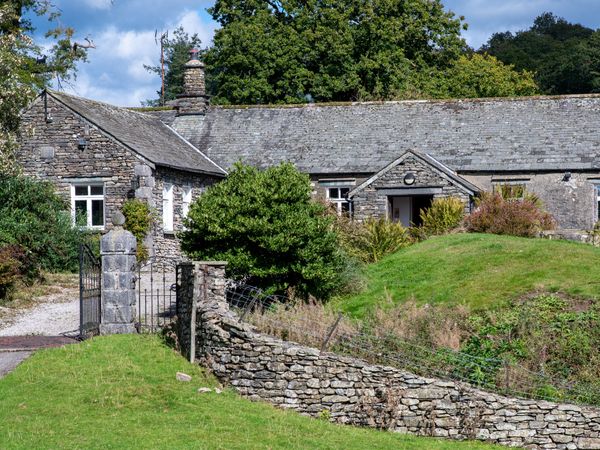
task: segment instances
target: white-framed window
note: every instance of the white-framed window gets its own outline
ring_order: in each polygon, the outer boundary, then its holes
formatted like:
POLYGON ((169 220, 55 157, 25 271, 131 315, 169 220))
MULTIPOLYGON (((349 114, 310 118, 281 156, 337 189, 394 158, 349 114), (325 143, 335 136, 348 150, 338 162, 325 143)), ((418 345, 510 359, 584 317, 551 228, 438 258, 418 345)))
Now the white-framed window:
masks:
POLYGON ((493 191, 500 194, 505 200, 520 200, 524 199, 526 191, 526 184, 523 182, 495 182, 493 185, 493 191))
POLYGON ((182 215, 184 218, 187 217, 192 200, 192 186, 183 186, 182 191, 182 215))
POLYGON ((347 196, 350 190, 350 187, 327 187, 327 199, 335 205, 338 214, 346 213, 347 214, 351 213, 352 208, 352 204, 348 201, 347 196))
POLYGON ((163 188, 163 206, 162 210, 163 214, 163 232, 171 232, 174 230, 173 223, 174 225, 173 190, 173 184, 168 183, 164 183, 163 188))
POLYGON ((71 184, 71 205, 72 217, 74 225, 95 229, 103 229, 105 225, 105 212, 104 187, 104 183, 92 183, 80 184, 71 184))

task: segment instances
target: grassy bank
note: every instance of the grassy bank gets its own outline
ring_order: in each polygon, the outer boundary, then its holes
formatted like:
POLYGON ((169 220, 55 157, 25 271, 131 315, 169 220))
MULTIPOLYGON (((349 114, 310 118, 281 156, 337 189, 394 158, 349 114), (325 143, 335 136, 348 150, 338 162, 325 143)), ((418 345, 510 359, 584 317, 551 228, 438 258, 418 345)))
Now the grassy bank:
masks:
POLYGON ((107 449, 149 448, 156 449, 265 449, 269 448, 294 449, 363 449, 367 448, 428 449, 476 449, 493 448, 484 444, 454 442, 400 435, 381 431, 340 426, 275 409, 266 404, 250 402, 227 390, 219 395, 214 393, 198 394, 197 389, 204 386, 215 387, 216 382, 152 336, 117 336, 96 339, 68 347, 38 352, 0 382, 0 449, 70 449, 74 448, 107 449), (174 380, 177 370, 193 375, 192 383, 184 383, 174 380))
POLYGON ((336 299, 334 305, 359 317, 375 305, 390 302, 399 304, 412 298, 419 303, 442 304, 465 304, 474 308, 486 308, 503 305, 508 301, 534 291, 553 292, 560 291, 570 295, 596 299, 600 298, 600 249, 588 245, 563 241, 554 241, 481 234, 455 234, 432 238, 399 251, 366 268, 367 289, 358 294, 336 299))

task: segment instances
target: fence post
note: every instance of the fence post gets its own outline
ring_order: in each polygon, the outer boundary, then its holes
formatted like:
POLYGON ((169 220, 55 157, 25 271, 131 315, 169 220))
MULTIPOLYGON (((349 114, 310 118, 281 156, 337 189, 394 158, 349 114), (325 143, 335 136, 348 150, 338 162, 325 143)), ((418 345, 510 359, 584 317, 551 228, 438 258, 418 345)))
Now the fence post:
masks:
POLYGON ((326 337, 321 346, 321 352, 325 351, 327 348, 327 346, 342 318, 342 313, 339 313, 338 316, 333 324, 330 329, 326 337))
POLYGON ((111 219, 115 228, 102 237, 100 242, 102 263, 101 290, 101 315, 100 334, 124 334, 137 332, 134 326, 136 300, 135 293, 135 280, 136 252, 137 246, 136 239, 132 233, 123 229, 125 218, 120 212, 116 212, 111 219))

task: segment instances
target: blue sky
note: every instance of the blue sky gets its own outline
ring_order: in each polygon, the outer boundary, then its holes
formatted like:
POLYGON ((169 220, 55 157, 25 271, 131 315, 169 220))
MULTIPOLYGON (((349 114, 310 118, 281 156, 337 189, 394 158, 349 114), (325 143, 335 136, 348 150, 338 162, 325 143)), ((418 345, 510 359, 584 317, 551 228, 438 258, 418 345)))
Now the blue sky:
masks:
MULTIPOLYGON (((189 33, 198 33, 204 44, 209 44, 217 24, 212 21, 205 9, 213 4, 211 0, 54 0, 54 4, 62 11, 61 23, 76 28, 76 40, 81 41, 88 36, 94 41, 96 48, 89 51, 89 62, 80 65, 76 81, 69 86, 62 86, 65 90, 82 96, 119 105, 138 106, 142 100, 154 98, 161 81, 143 68, 143 64, 156 64, 159 58, 159 48, 155 42, 155 31, 171 30, 182 24, 189 33)), ((545 11, 550 11, 572 22, 577 22, 595 29, 600 27, 600 0, 444 0, 445 7, 465 17, 470 28, 463 34, 469 44, 477 48, 488 39, 493 32, 509 30, 514 31, 528 28, 536 16, 545 11)), ((40 33, 47 26, 46 22, 35 20, 40 33)))

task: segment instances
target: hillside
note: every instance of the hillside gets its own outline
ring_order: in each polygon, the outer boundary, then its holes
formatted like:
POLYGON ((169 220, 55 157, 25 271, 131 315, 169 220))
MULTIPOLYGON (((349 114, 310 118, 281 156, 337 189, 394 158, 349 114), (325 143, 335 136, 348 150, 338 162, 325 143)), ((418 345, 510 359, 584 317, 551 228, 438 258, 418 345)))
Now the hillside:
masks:
POLYGON ((247 401, 228 389, 221 394, 196 392, 199 387, 215 387, 216 381, 169 348, 163 345, 156 336, 130 335, 98 338, 75 345, 38 352, 0 382, 0 449, 43 449, 47 448, 126 449, 134 448, 189 449, 372 449, 378 448, 451 450, 456 449, 485 449, 498 448, 478 443, 452 442, 403 435, 374 430, 340 426, 275 409, 267 404, 247 401), (177 370, 193 375, 192 382, 185 383, 174 380, 177 370))
POLYGON ((334 305, 360 318, 370 307, 392 300, 396 305, 412 298, 422 304, 465 304, 475 309, 497 307, 530 292, 561 292, 574 296, 597 300, 600 296, 600 249, 584 244, 562 241, 556 241, 481 234, 455 234, 432 238, 404 249, 366 268, 367 288, 359 294, 336 299, 334 305))

